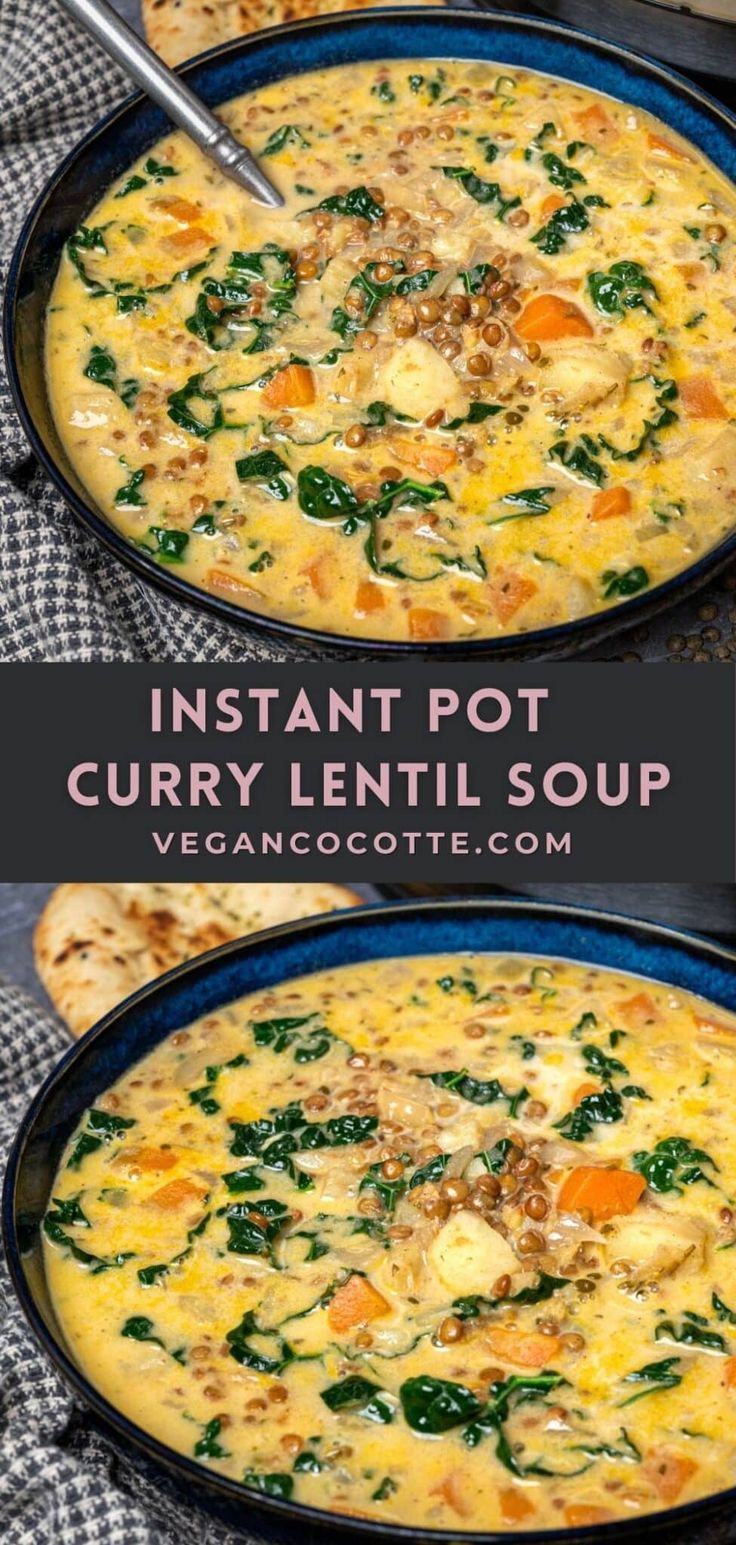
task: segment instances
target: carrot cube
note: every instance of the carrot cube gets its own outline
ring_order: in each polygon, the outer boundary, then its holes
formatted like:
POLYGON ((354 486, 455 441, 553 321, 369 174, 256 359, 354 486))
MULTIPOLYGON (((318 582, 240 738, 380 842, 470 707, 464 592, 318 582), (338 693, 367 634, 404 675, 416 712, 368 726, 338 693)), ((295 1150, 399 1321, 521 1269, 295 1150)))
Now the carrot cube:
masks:
POLYGON ((262 396, 264 403, 274 408, 309 406, 315 399, 314 377, 310 367, 295 363, 287 365, 275 373, 263 389, 262 396))
POLYGON ((631 1212, 638 1202, 646 1187, 644 1176, 632 1171, 590 1166, 580 1166, 571 1171, 564 1182, 558 1196, 558 1206, 561 1211, 570 1212, 588 1210, 596 1222, 605 1220, 614 1216, 631 1212))
POLYGON ((329 1305, 327 1317, 330 1328, 337 1333, 342 1333, 357 1326, 362 1326, 390 1312, 390 1305, 381 1293, 372 1285, 368 1279, 357 1274, 353 1274, 338 1288, 329 1305))
POLYGON ((592 337, 594 330, 589 320, 574 302, 554 294, 542 294, 529 301, 515 322, 515 330, 522 339, 534 341, 551 341, 566 337, 592 337))

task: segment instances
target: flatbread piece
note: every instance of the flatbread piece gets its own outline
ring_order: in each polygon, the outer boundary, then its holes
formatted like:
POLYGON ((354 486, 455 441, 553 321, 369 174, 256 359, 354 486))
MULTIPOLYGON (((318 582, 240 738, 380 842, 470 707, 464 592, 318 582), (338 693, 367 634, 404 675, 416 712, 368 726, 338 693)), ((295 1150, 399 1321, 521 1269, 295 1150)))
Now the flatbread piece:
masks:
POLYGON ((58 1012, 75 1035, 80 1035, 131 993, 176 965, 225 942, 286 921, 360 904, 361 898, 347 888, 330 884, 182 883, 81 883, 60 885, 50 896, 34 932, 34 955, 37 972, 58 1012))
MULTIPOLYGON (((387 0, 142 0, 142 15, 148 42, 167 64, 175 65, 205 50, 237 37, 294 20, 320 15, 375 7, 387 3, 387 0)), ((437 0, 391 0, 395 3, 437 3, 437 0)))

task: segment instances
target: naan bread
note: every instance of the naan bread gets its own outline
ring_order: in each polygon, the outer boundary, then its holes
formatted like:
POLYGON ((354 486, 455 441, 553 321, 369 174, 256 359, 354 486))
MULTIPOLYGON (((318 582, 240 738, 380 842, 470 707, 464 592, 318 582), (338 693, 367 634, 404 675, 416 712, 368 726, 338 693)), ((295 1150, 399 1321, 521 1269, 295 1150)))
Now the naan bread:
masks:
POLYGON ((131 993, 176 965, 225 942, 283 922, 360 904, 360 896, 343 887, 329 884, 181 883, 150 883, 86 884, 62 884, 52 893, 35 930, 34 947, 36 969, 54 1005, 75 1035, 80 1035, 131 993))
MULTIPOLYGON (((324 14, 375 7, 387 0, 142 0, 142 13, 147 39, 152 48, 170 65, 175 65, 205 50, 239 36, 293 20, 324 14)), ((437 0, 393 0, 393 3, 437 3, 437 0)))

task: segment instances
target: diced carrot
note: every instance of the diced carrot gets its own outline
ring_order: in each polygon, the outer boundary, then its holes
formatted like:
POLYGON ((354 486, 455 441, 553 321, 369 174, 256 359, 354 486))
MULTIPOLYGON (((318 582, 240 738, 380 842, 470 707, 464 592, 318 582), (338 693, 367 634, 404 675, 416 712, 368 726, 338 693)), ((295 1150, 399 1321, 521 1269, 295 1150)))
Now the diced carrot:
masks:
POLYGON ((412 639, 422 641, 444 639, 449 636, 450 626, 450 621, 447 614, 429 608, 419 607, 409 609, 408 616, 409 634, 412 639))
POLYGON ((188 200, 172 195, 162 195, 152 201, 151 207, 156 210, 160 210, 183 225, 193 225, 201 218, 203 211, 188 200))
POLYGON ((687 417, 699 419, 724 419, 728 417, 728 411, 711 380, 707 375, 691 376, 678 383, 679 397, 687 417))
POLYGON ((639 1030, 643 1029, 650 1023, 659 1021, 661 1016, 655 1002, 647 992, 643 991, 636 994, 631 998, 616 1004, 616 1011, 630 1028, 639 1030))
POLYGON ((510 1486, 499 1490, 499 1499, 503 1521, 507 1523, 522 1523, 533 1514, 535 1510, 533 1504, 520 1488, 515 1486, 510 1486))
POLYGON ((188 256, 195 252, 211 246, 212 239, 209 233, 197 226, 188 226, 161 239, 160 245, 175 256, 188 256))
POLYGON ((391 451, 398 461, 406 463, 423 471, 432 477, 440 476, 456 464, 458 458, 455 449, 429 443, 416 443, 409 440, 393 440, 391 444, 391 451))
POLYGON ((541 208, 541 214, 544 219, 547 219, 559 209, 565 206, 567 199, 559 194, 549 194, 543 201, 541 208))
POLYGON ((593 1082, 586 1081, 580 1084, 573 1093, 573 1103, 577 1106, 587 1095, 598 1093, 600 1086, 593 1082))
POLYGON ((133 1167, 145 1173, 165 1171, 176 1165, 179 1156, 173 1150, 146 1146, 138 1148, 134 1147, 125 1149, 112 1162, 118 1167, 133 1167))
POLYGON ((700 1467, 694 1459, 671 1451, 659 1450, 651 1453, 645 1462, 643 1469, 661 1499, 668 1503, 674 1502, 679 1496, 688 1482, 700 1467))
POLYGON ((646 1187, 646 1182, 643 1176, 633 1171, 581 1165, 570 1172, 564 1182, 558 1195, 558 1207, 561 1211, 568 1212, 588 1210, 596 1222, 633 1211, 646 1187))
POLYGON ((333 586, 329 560, 325 560, 324 556, 312 561, 298 572, 307 577, 313 590, 320 600, 328 600, 333 592, 333 586))
POLYGON ((182 1206, 201 1200, 206 1193, 206 1187, 182 1177, 170 1182, 152 1194, 147 1200, 150 1204, 167 1211, 174 1210, 182 1206))
POLYGON ((670 159, 680 161, 689 161, 693 159, 684 148, 674 143, 668 139, 654 132, 648 132, 647 141, 650 153, 659 158, 670 159))
POLYGON ((703 1016, 695 1013, 694 1018, 696 1026, 700 1034, 715 1037, 726 1036, 733 1037, 736 1033, 736 1025, 730 1025, 711 1016, 703 1016))
POLYGON ((620 485, 610 489, 602 490, 595 495, 592 501, 590 513, 590 519, 596 522, 630 513, 632 503, 630 492, 626 487, 620 485))
POLYGON ((243 603, 262 600, 261 592, 256 588, 229 571, 216 568, 208 570, 206 578, 207 588, 231 594, 237 599, 241 599, 243 603))
POLYGON ((471 1508, 467 1498, 463 1491, 461 1481, 456 1472, 451 1472, 436 1487, 432 1488, 430 1495, 441 1497, 453 1511, 461 1517, 470 1516, 471 1508))
POLYGON ((594 330, 589 320, 574 303, 555 294, 542 294, 529 301, 514 324, 516 331, 523 340, 550 341, 566 337, 591 337, 594 330))
POLYGON ((372 581, 364 580, 359 583, 356 590, 354 606, 354 614, 358 616, 365 616, 384 609, 385 599, 381 587, 372 581))
POLYGON ((353 1274, 338 1288, 329 1305, 327 1317, 331 1329, 339 1334, 358 1326, 362 1326, 390 1312, 390 1305, 381 1293, 364 1277, 358 1274, 353 1274))
POLYGON ((301 364, 294 363, 286 366, 276 372, 263 389, 262 394, 263 401, 270 407, 278 408, 285 407, 298 407, 310 405, 315 399, 315 387, 313 373, 309 367, 301 364))
POLYGON ((721 1365, 723 1370, 723 1383, 728 1390, 736 1389, 736 1356, 731 1356, 721 1365))
POLYGON ((571 1527, 580 1527, 607 1522, 615 1516, 610 1510, 596 1505, 580 1503, 578 1504, 568 1504, 564 1510, 565 1521, 571 1527))
POLYGON ((619 131, 611 118, 604 108, 599 103, 595 103, 584 110, 573 115, 587 138, 594 142, 596 138, 601 141, 618 136, 619 131))
POLYGON ((491 606, 499 622, 505 625, 521 607, 537 593, 538 587, 533 581, 527 579, 511 570, 498 570, 488 587, 491 606))
POLYGON ((540 1368, 553 1360, 560 1350, 560 1342, 558 1338, 535 1332, 527 1333, 506 1329, 501 1326, 491 1326, 485 1333, 485 1340, 492 1353, 501 1360, 516 1366, 528 1368, 540 1368))

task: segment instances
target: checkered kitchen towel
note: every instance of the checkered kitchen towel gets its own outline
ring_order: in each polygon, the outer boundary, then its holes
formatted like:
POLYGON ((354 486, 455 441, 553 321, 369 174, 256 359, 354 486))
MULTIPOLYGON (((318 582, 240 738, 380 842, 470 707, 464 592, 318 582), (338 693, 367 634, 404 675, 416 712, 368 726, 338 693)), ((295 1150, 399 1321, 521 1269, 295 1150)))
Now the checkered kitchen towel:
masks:
MULTIPOLYGON (((0 369, 0 661, 240 661, 284 658, 284 647, 175 603, 140 580, 83 533, 30 454, 11 404, 6 379, 0 369)), ((54 167, 82 135, 128 91, 125 78, 51 0, 0 0, 0 286, 25 213, 54 167)), ((726 660, 736 655, 736 572, 665 617, 596 651, 598 658, 726 660)))
MULTIPOLYGON (((12 1288, 4 1261, 0 1256, 0 1538, 4 1545, 184 1545, 243 1545, 243 1538, 178 1504, 143 1479, 97 1431, 85 1412, 71 1397, 29 1331, 12 1288)), ((0 1166, 3 1172, 9 1147, 32 1094, 70 1044, 62 1025, 21 992, 0 982, 0 1166)), ((246 1545, 259 1545, 260 1536, 251 1535, 246 1545)))

